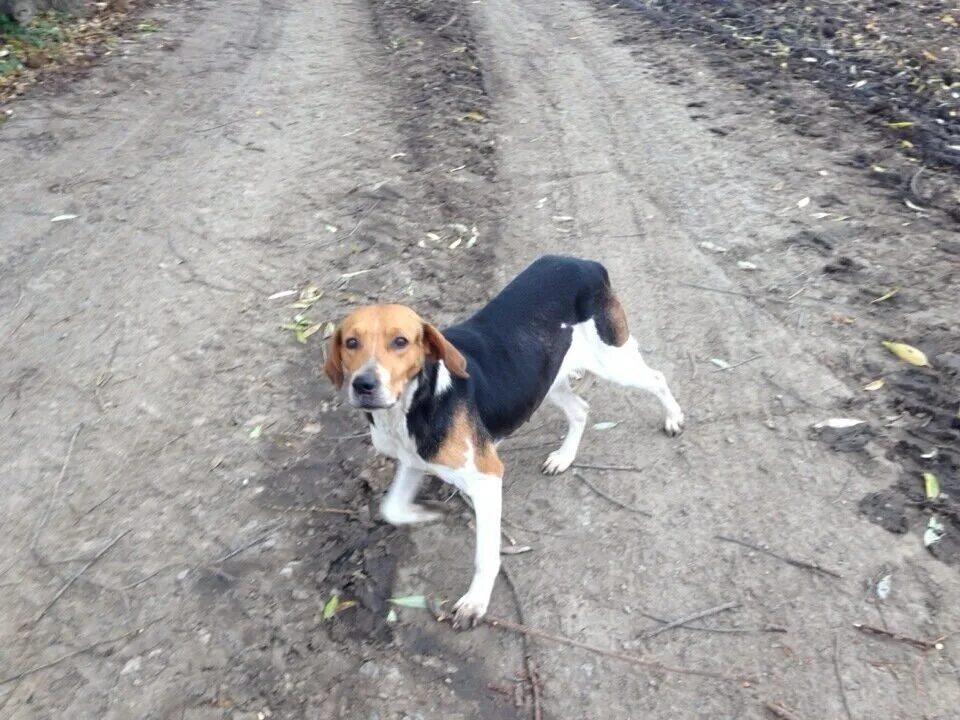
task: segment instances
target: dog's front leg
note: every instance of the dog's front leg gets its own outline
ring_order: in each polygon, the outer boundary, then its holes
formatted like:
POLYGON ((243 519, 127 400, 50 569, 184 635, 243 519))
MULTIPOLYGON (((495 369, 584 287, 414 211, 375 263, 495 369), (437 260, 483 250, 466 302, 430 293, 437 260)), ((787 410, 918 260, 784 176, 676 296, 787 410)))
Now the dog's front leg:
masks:
POLYGON ((418 490, 425 473, 398 460, 395 477, 381 505, 381 515, 388 522, 394 525, 402 525, 427 522, 436 520, 441 517, 439 513, 428 510, 414 502, 418 490))
POLYGON ((500 539, 502 496, 502 481, 500 477, 476 472, 457 484, 469 498, 473 506, 476 520, 476 541, 474 574, 469 590, 454 606, 454 627, 472 626, 485 615, 500 566, 500 539))

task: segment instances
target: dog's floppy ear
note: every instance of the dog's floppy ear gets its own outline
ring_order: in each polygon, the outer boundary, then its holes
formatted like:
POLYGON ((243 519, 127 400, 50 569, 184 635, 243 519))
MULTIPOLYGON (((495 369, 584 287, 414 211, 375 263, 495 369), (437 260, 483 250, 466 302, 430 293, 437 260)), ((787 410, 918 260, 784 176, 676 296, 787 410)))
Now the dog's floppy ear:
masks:
POLYGON ((327 353, 327 357, 324 366, 324 370, 331 381, 338 389, 342 387, 344 380, 341 355, 341 347, 342 337, 341 330, 338 326, 333 335, 327 353))
POLYGON ((452 375, 462 378, 467 378, 468 374, 466 370, 466 360, 463 356, 443 335, 438 329, 427 323, 423 323, 423 337, 425 349, 428 357, 438 361, 442 360, 452 375))

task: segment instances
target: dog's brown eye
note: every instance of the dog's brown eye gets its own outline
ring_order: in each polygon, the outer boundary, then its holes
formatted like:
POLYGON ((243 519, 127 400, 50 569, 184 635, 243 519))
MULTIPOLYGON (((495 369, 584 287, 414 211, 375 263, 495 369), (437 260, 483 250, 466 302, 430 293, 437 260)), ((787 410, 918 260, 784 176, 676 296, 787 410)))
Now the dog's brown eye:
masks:
POLYGON ((359 346, 359 342, 357 338, 350 337, 345 342, 345 347, 351 350, 356 350, 359 346))
POLYGON ((391 343, 393 347, 397 349, 401 349, 407 346, 409 341, 405 337, 397 336, 391 343))

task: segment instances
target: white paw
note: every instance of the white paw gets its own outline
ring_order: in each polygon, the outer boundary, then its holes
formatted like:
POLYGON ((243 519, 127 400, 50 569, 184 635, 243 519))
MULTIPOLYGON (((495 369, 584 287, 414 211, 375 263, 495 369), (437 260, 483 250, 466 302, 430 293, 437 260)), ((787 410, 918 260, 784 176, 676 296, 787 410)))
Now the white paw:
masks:
POLYGON ((559 449, 550 454, 544 462, 541 469, 542 473, 548 475, 555 475, 563 472, 569 468, 575 458, 575 454, 567 453, 559 449))
POLYGON ((667 435, 672 436, 677 436, 681 434, 684 428, 685 419, 682 411, 678 409, 674 412, 670 413, 665 420, 664 429, 667 435))
POLYGON ((425 523, 436 521, 442 518, 441 513, 426 509, 422 506, 415 504, 401 507, 392 507, 385 505, 381 507, 381 516, 389 523, 396 526, 425 523))
POLYGON ((469 592, 458 600, 454 606, 453 627, 464 629, 474 627, 483 617, 486 613, 489 599, 478 599, 469 592))

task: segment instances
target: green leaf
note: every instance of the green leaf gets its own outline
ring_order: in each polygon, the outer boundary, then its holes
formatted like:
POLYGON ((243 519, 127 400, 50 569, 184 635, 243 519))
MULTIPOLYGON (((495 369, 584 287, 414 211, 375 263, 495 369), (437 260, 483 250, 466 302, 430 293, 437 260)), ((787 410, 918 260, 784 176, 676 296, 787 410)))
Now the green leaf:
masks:
POLYGON ((333 594, 324 606, 322 616, 324 621, 332 618, 336 612, 339 605, 339 595, 333 594))
POLYGON ((394 623, 398 622, 398 617, 394 609, 391 608, 388 613, 386 617, 386 623, 394 623))
POLYGON ((926 496, 929 499, 935 499, 939 497, 940 493, 940 488, 937 476, 934 473, 923 473, 926 496))
POLYGON ((594 424, 593 427, 596 430, 600 430, 600 431, 614 428, 620 423, 609 421, 599 422, 594 424))
POLYGON ((427 604, 426 597, 422 595, 412 595, 414 596, 409 596, 390 598, 389 602, 395 605, 403 607, 425 609, 427 608, 427 604))
POLYGON ((262 433, 263 425, 260 423, 253 427, 248 436, 252 439, 257 439, 261 437, 262 433))

